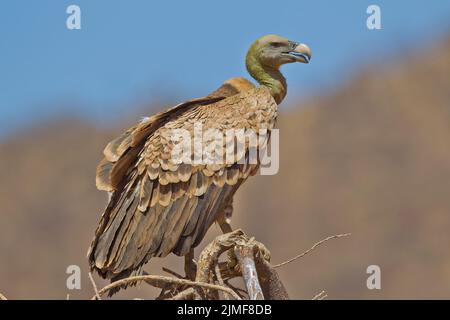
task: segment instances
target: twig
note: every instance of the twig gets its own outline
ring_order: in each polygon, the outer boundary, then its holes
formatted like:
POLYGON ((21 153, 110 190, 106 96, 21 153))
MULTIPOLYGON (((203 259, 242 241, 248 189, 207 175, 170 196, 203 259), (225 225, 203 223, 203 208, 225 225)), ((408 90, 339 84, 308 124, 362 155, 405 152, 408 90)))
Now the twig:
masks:
POLYGON ((93 287, 97 300, 101 300, 101 296, 99 294, 98 289, 91 272, 89 272, 88 275, 93 287))
POLYGON ((0 294, 0 300, 8 300, 1 292, 0 294))
POLYGON ((178 278, 183 279, 184 279, 184 277, 176 272, 172 270, 165 267, 162 267, 162 270, 178 278))
POLYGON ((322 291, 320 292, 313 297, 312 300, 322 300, 326 298, 327 297, 327 293, 324 291, 322 291))
MULTIPOLYGON (((218 285, 208 283, 191 281, 186 279, 178 279, 169 277, 153 275, 145 275, 143 276, 134 276, 116 281, 106 286, 99 291, 98 290, 98 295, 101 296, 107 292, 112 289, 131 282, 134 282, 150 280, 155 280, 172 284, 183 285, 188 285, 188 286, 204 288, 209 289, 226 292, 233 296, 237 301, 242 299, 234 291, 229 288, 218 285)), ((93 300, 97 299, 95 295, 92 299, 93 300)))
POLYGON ((66 300, 70 300, 70 295, 69 292, 66 296, 66 300))
POLYGON ((300 254, 286 261, 272 266, 274 268, 276 268, 281 267, 290 263, 306 255, 312 251, 317 247, 330 240, 339 238, 344 237, 350 236, 351 234, 352 233, 347 233, 345 234, 341 234, 330 236, 314 244, 311 248, 300 254))

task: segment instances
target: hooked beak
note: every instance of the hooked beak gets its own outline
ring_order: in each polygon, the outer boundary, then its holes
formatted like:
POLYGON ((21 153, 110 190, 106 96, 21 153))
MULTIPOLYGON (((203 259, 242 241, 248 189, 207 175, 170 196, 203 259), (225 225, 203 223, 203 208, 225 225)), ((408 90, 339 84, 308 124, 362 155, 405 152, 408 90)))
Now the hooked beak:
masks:
POLYGON ((291 51, 287 52, 288 55, 294 58, 296 62, 309 63, 309 62, 311 58, 311 50, 307 45, 300 43, 301 44, 295 43, 295 48, 291 51))

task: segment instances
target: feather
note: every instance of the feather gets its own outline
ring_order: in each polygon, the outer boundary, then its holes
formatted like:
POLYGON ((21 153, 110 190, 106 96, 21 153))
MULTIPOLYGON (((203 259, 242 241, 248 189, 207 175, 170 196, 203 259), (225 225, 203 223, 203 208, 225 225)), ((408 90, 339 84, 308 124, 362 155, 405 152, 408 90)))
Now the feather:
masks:
POLYGON ((153 168, 152 166, 148 166, 147 168, 147 172, 150 179, 153 180, 157 179, 159 174, 159 168, 153 168))
POLYGON ((104 155, 108 161, 115 162, 120 158, 129 146, 131 141, 130 132, 135 128, 131 128, 124 133, 122 135, 108 143, 104 150, 104 155))
POLYGON ((132 196, 131 194, 129 201, 125 205, 125 212, 124 219, 122 220, 120 228, 118 228, 115 234, 112 244, 110 248, 109 257, 109 264, 115 266, 120 263, 120 254, 124 249, 124 245, 126 245, 126 238, 132 224, 131 221, 135 214, 139 202, 139 198, 136 191, 132 196))
POLYGON ((138 208, 141 212, 145 212, 147 209, 149 205, 153 190, 153 182, 149 179, 148 175, 144 175, 142 179, 141 185, 140 196, 139 206, 138 208))
POLYGON ((165 185, 160 185, 159 188, 159 203, 160 205, 165 207, 168 206, 171 200, 172 192, 171 185, 169 184, 165 185))
POLYGON ((168 172, 164 170, 161 168, 159 172, 159 181, 160 185, 165 185, 169 184, 169 181, 168 172))
POLYGON ((224 170, 222 169, 213 176, 213 181, 215 185, 219 187, 223 187, 226 181, 226 174, 224 170))
POLYGON ((175 184, 179 182, 180 180, 178 174, 178 172, 169 170, 169 171, 166 172, 166 177, 167 179, 170 184, 175 184))
POLYGON ((152 252, 152 254, 158 254, 157 250, 163 240, 163 236, 168 222, 172 218, 173 212, 171 209, 174 203, 170 203, 167 207, 162 207, 161 205, 161 213, 158 217, 156 221, 157 221, 152 231, 152 239, 151 241, 152 243, 150 247, 149 252, 152 252))
POLYGON ((237 165, 236 164, 226 170, 226 183, 230 185, 232 185, 236 184, 239 178, 239 169, 237 165))
POLYGON ((132 148, 127 151, 113 166, 110 172, 111 181, 112 187, 116 188, 120 185, 124 176, 128 173, 131 168, 133 168, 132 164, 136 161, 136 157, 139 151, 137 148, 132 148))
POLYGON ((200 198, 196 197, 190 197, 189 204, 189 217, 188 222, 185 227, 183 231, 182 235, 187 236, 185 235, 190 235, 193 231, 198 220, 202 207, 205 203, 200 198))
POLYGON ((110 172, 112 168, 113 163, 110 162, 105 158, 101 160, 101 161, 97 167, 96 174, 96 185, 99 190, 102 190, 110 192, 114 190, 112 186, 110 176, 110 172))
POLYGON ((176 200, 185 194, 188 184, 185 182, 180 182, 178 183, 172 184, 172 200, 176 200))
POLYGON ((195 189, 193 192, 193 193, 195 196, 199 196, 203 195, 206 191, 209 185, 209 181, 210 181, 209 177, 204 176, 201 172, 197 172, 196 175, 197 177, 195 189))
POLYGON ((191 177, 191 173, 192 173, 190 165, 184 163, 180 165, 178 169, 178 176, 180 181, 185 182, 189 181, 189 180, 191 177))
POLYGON ((156 181, 153 185, 153 191, 152 193, 150 206, 153 207, 158 203, 159 203, 159 198, 160 186, 156 181))
POLYGON ((187 193, 192 196, 192 194, 193 196, 197 187, 197 185, 198 173, 196 172, 192 174, 189 183, 189 185, 187 193))
POLYGON ((184 226, 185 226, 187 218, 189 217, 189 210, 184 210, 185 206, 188 201, 188 197, 184 196, 176 201, 170 210, 173 212, 166 226, 165 231, 161 245, 158 250, 160 256, 165 256, 170 253, 178 240, 184 226))

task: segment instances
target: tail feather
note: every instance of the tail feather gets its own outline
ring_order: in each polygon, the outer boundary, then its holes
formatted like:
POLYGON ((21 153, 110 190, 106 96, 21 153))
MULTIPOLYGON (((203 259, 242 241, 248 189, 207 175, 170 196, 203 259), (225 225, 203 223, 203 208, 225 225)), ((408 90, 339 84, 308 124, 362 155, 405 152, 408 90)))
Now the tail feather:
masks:
MULTIPOLYGON (((113 283, 120 280, 135 276, 139 276, 143 274, 141 266, 137 269, 131 270, 129 269, 124 271, 117 275, 112 277, 110 282, 113 283)), ((137 281, 133 281, 131 282, 127 282, 127 283, 116 287, 108 291, 108 297, 111 297, 122 289, 125 289, 130 286, 136 286, 138 282, 137 281)))

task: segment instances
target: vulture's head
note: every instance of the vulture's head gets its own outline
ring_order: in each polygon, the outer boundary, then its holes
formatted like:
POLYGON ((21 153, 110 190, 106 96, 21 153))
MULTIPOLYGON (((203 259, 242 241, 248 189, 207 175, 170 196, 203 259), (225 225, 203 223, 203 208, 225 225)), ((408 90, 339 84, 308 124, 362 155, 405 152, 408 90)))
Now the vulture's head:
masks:
POLYGON ((309 63, 311 56, 311 50, 307 45, 292 41, 277 35, 267 35, 260 38, 253 43, 248 51, 246 61, 248 68, 250 63, 251 64, 256 62, 265 67, 278 69, 281 65, 294 62, 309 63))

